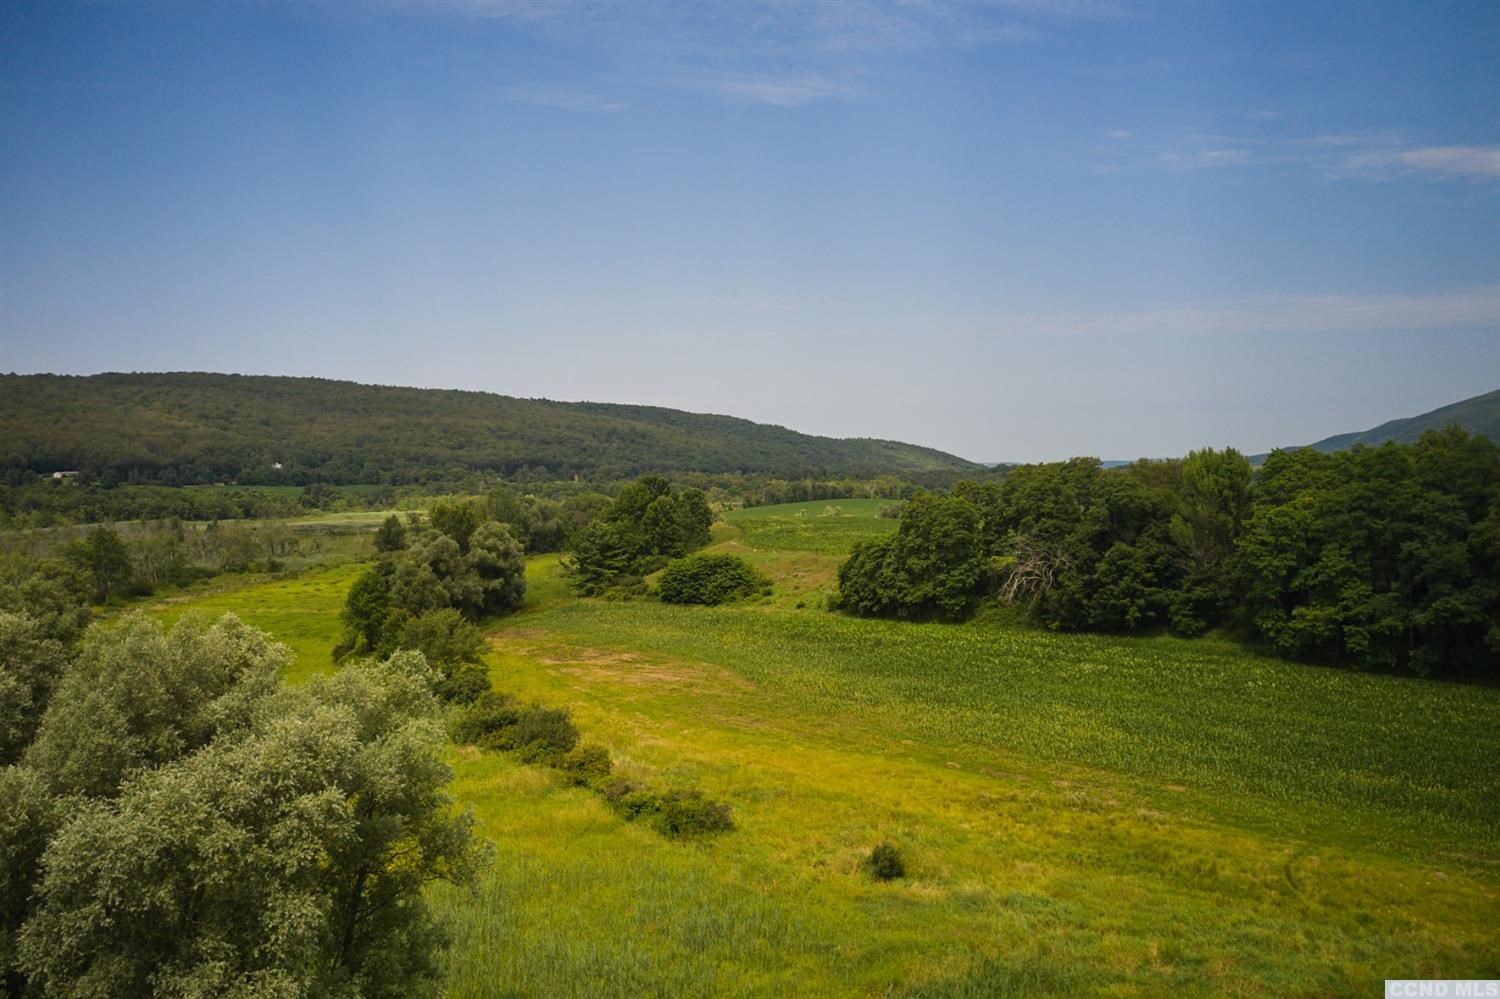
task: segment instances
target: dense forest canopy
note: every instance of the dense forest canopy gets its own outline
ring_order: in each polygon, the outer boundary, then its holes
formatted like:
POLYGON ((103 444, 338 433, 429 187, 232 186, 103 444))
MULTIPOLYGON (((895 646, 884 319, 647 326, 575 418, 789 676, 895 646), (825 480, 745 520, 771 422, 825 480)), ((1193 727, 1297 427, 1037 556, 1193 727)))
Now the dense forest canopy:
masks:
POLYGON ((650 407, 512 398, 488 393, 375 386, 321 379, 188 373, 0 376, 0 473, 78 471, 86 481, 178 485, 226 482, 245 484, 406 483, 457 479, 477 471, 548 478, 625 478, 648 471, 770 473, 785 477, 980 470, 980 466, 937 450, 889 441, 817 437, 737 418, 650 407))

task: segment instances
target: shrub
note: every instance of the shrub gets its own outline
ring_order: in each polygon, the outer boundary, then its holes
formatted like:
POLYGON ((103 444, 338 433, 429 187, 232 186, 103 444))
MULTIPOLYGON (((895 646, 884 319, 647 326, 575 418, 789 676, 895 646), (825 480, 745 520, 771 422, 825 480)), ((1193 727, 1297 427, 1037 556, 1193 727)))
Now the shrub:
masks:
POLYGON ((528 762, 555 760, 573 749, 578 744, 579 734, 566 710, 533 705, 519 713, 510 735, 512 747, 520 750, 523 758, 528 762))
POLYGON ((453 741, 462 744, 480 744, 489 742, 496 734, 515 726, 522 711, 510 695, 490 691, 480 695, 472 704, 456 715, 450 726, 450 735, 453 741))
POLYGON ((612 761, 608 750, 596 744, 581 744, 568 751, 561 759, 558 766, 571 783, 582 786, 595 783, 608 777, 612 769, 612 761))
POLYGON ((660 798, 640 784, 623 778, 617 778, 603 785, 601 792, 607 804, 628 821, 633 820, 643 815, 656 813, 660 807, 660 798))
POLYGON ((514 725, 512 724, 489 731, 475 740, 475 744, 478 748, 491 751, 506 752, 517 748, 513 737, 514 725))
POLYGON ((466 664, 458 669, 453 675, 439 683, 437 692, 443 700, 452 703, 467 705, 474 703, 478 698, 491 690, 491 682, 487 672, 483 667, 471 664, 466 664))
POLYGON ((866 866, 872 877, 880 881, 889 881, 905 877, 906 872, 904 859, 900 849, 888 842, 883 842, 874 848, 866 862, 866 866))
POLYGON ((659 797, 654 823, 658 830, 665 835, 676 838, 682 838, 732 829, 733 825, 729 805, 706 798, 701 791, 695 790, 673 790, 662 793, 659 797))
POLYGON ((658 588, 661 599, 667 603, 716 605, 750 596, 765 587, 765 579, 747 562, 738 556, 723 554, 699 554, 670 563, 660 577, 658 588))

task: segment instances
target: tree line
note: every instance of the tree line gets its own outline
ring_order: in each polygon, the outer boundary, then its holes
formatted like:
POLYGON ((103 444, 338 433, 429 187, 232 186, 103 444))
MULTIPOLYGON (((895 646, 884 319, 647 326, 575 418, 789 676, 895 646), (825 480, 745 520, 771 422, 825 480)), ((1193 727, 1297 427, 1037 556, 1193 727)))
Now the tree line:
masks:
MULTIPOLYGON (((530 550, 555 551, 567 545, 566 528, 560 521, 575 511, 579 503, 607 502, 633 479, 501 480, 496 475, 467 474, 456 481, 431 481, 420 485, 336 485, 314 480, 301 488, 225 485, 212 487, 104 484, 86 475, 62 480, 13 467, 0 473, 0 531, 143 520, 223 521, 222 520, 283 519, 328 512, 428 506, 436 497, 479 496, 508 507, 499 518, 515 527, 523 517, 558 522, 554 538, 542 538, 530 550), (575 509, 563 512, 557 506, 570 503, 575 509)), ((711 501, 727 508, 849 498, 907 499, 923 488, 948 488, 965 478, 959 472, 914 473, 904 476, 788 479, 761 475, 678 473, 671 476, 680 485, 702 491, 711 501)))
POLYGON ((1054 629, 1126 632, 1157 628, 1191 636, 1218 627, 1289 657, 1430 675, 1500 679, 1500 450, 1486 438, 1451 428, 1424 434, 1417 442, 1329 453, 1307 449, 1274 451, 1258 471, 1234 449, 1196 451, 1179 460, 1145 461, 1111 471, 1090 458, 1014 468, 998 483, 960 483, 944 494, 924 494, 905 503, 896 535, 859 545, 840 570, 837 606, 859 615, 966 618, 987 598, 1016 607, 1054 629))

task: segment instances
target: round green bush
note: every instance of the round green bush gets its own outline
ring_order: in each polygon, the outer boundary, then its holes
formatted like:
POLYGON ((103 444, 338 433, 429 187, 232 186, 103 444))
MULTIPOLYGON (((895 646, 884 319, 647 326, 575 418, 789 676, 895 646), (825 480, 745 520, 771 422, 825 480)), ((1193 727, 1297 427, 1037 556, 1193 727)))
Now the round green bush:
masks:
POLYGON ((507 733, 512 746, 521 752, 522 759, 528 762, 555 762, 578 744, 579 734, 566 709, 548 708, 537 703, 519 713, 514 727, 507 733))
POLYGON ((867 860, 866 865, 873 877, 880 881, 889 881, 904 877, 906 872, 904 859, 898 847, 886 842, 875 847, 867 860))
POLYGON ((457 744, 475 744, 506 731, 515 726, 522 710, 512 696, 498 692, 490 691, 481 694, 468 706, 456 714, 450 725, 450 736, 457 744))
POLYGON ((682 838, 728 830, 734 828, 729 805, 706 798, 698 789, 686 790, 670 790, 660 794, 654 821, 658 831, 669 837, 682 838))
POLYGON ((581 786, 601 782, 610 776, 612 769, 612 760, 608 751, 605 747, 589 743, 584 743, 576 746, 563 755, 558 765, 570 782, 581 786))
POLYGON ((658 585, 659 597, 667 603, 717 605, 750 596, 765 588, 765 580, 748 562, 737 556, 725 554, 697 554, 670 563, 662 573, 658 585))

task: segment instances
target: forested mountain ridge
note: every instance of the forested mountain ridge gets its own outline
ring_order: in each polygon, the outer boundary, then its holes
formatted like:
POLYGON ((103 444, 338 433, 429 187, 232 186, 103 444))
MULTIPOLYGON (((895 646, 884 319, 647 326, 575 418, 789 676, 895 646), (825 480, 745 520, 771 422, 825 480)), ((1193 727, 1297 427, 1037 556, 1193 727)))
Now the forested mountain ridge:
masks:
POLYGON ((1391 420, 1367 430, 1331 436, 1309 445, 1313 449, 1325 452, 1342 450, 1359 444, 1377 446, 1388 441, 1407 444, 1416 442, 1423 432, 1457 425, 1472 434, 1479 434, 1500 442, 1500 389, 1456 402, 1416 416, 1391 420))
POLYGON ((893 441, 818 437, 734 417, 690 413, 657 407, 513 398, 484 392, 376 386, 328 379, 185 373, 112 373, 84 376, 0 374, 0 467, 43 473, 69 469, 103 481, 183 484, 236 481, 244 484, 406 482, 452 479, 476 471, 560 477, 625 477, 648 471, 748 472, 788 476, 978 470, 979 465, 937 450, 893 441))

